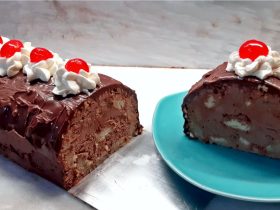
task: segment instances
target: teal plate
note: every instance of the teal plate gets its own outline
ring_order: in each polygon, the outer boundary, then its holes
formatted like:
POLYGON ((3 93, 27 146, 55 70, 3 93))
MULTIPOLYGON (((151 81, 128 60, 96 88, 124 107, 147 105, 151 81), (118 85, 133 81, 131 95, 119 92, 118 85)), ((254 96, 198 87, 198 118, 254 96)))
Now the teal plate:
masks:
POLYGON ((156 147, 164 160, 176 173, 189 182, 198 187, 207 191, 224 196, 237 199, 264 202, 276 202, 280 201, 280 160, 272 159, 215 145, 204 144, 190 139, 185 136, 183 132, 183 118, 181 109, 181 105, 186 92, 168 96, 160 100, 155 111, 153 121, 153 134, 156 147))

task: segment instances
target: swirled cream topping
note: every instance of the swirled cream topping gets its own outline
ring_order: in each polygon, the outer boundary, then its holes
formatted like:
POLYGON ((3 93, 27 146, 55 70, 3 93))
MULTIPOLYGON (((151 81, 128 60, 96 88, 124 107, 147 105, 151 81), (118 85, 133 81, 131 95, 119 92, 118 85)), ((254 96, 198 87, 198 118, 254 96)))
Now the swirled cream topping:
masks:
POLYGON ((97 73, 93 71, 93 67, 89 64, 89 72, 86 71, 82 69, 79 70, 79 73, 72 72, 67 70, 63 64, 62 68, 58 69, 54 75, 54 79, 55 87, 52 92, 56 95, 59 95, 65 97, 70 94, 76 95, 82 92, 87 94, 91 93, 88 91, 96 88, 96 86, 100 84, 100 79, 97 73))
POLYGON ((62 64, 63 66, 63 61, 61 57, 58 54, 54 53, 53 52, 53 57, 45 60, 42 60, 38 62, 30 62, 25 65, 23 69, 23 73, 27 75, 27 80, 28 82, 32 81, 36 79, 40 79, 41 81, 48 82, 49 80, 59 68, 62 64))
MULTIPOLYGON (((238 51, 232 52, 229 58, 226 70, 229 71, 234 71, 239 77, 254 76, 263 80, 270 76, 274 76, 280 78, 280 54, 276 51, 272 51, 269 46, 265 46, 267 51, 266 50, 267 55, 261 55, 264 54, 261 45, 257 46, 253 42, 251 47, 248 51, 248 48, 244 50, 242 47, 238 51), (241 59, 240 53, 245 54, 241 59), (249 58, 244 58, 246 55, 249 58)), ((249 40, 252 41, 258 42, 260 41, 254 40, 249 40)), ((260 43, 264 45, 264 43, 260 43)))
POLYGON ((12 56, 8 58, 4 57, 0 57, 0 76, 6 76, 11 77, 19 73, 19 72, 23 67, 23 66, 29 62, 30 58, 30 52, 32 51, 33 47, 32 47, 30 42, 25 42, 22 47, 20 52, 17 52, 12 56))

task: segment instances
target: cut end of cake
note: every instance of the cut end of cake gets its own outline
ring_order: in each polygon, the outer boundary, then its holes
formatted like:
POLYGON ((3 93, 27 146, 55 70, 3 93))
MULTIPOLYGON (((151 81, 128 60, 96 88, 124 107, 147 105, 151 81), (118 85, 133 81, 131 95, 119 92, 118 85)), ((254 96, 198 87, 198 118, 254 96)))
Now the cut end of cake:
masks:
POLYGON ((125 89, 120 86, 116 86, 107 90, 97 97, 86 101, 76 110, 72 119, 69 123, 67 128, 63 134, 61 141, 62 145, 58 155, 59 159, 63 166, 63 170, 65 174, 64 179, 62 184, 64 188, 69 189, 81 180, 85 176, 95 169, 99 165, 110 155, 129 142, 132 137, 139 135, 142 131, 142 127, 139 123, 139 115, 137 105, 137 99, 135 93, 129 89, 125 89))

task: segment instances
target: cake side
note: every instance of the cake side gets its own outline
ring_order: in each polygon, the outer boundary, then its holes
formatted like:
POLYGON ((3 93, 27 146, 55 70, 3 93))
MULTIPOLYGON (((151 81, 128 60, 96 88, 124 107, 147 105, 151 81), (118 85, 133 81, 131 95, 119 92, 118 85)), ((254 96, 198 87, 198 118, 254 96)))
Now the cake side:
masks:
POLYGON ((55 152, 44 146, 38 148, 33 145, 24 137, 20 135, 14 130, 7 131, 7 130, 0 129, 0 154, 6 157, 16 163, 22 167, 43 177, 61 186, 63 182, 63 169, 57 160, 55 152))
POLYGON ((136 93, 118 81, 104 75, 100 75, 101 84, 88 95, 82 94, 64 98, 58 96, 54 96, 51 91, 53 87, 52 81, 45 83, 38 81, 28 84, 24 75, 21 73, 11 78, 3 77, 0 81, 0 153, 27 169, 36 173, 54 182, 67 189, 69 188, 103 161, 106 157, 128 141, 131 137, 141 133, 142 127, 139 122, 139 117, 137 103, 136 93), (82 169, 80 156, 77 158, 79 167, 74 167, 77 174, 82 171, 79 175, 75 175, 76 179, 67 177, 73 177, 66 166, 70 166, 65 157, 69 157, 67 146, 74 146, 75 152, 82 154, 84 151, 92 153, 90 161, 95 162, 91 167, 85 166, 86 170, 82 169), (123 135, 121 139, 116 138, 114 143, 112 137, 105 141, 101 139, 103 130, 98 131, 98 129, 105 129, 108 121, 112 122, 112 132, 119 135, 123 135), (104 145, 109 144, 101 149, 93 149, 97 140, 102 140, 104 145), (96 161, 92 159, 98 156, 94 154, 100 152, 105 148, 108 150, 96 161), (120 127, 125 123, 129 124, 132 127, 124 126, 125 131, 119 132, 120 127), (111 112, 114 106, 119 107, 116 112, 111 112), (99 132, 100 138, 94 134, 91 132, 99 132), (119 126, 113 127, 114 122, 119 126), (77 131, 77 124, 80 126, 77 131), (73 180, 68 182, 64 180, 73 180), (123 115, 124 121, 121 120, 123 115), (75 132, 79 137, 75 136, 75 132))
POLYGON ((255 77, 249 77, 241 78, 232 72, 226 71, 227 63, 225 63, 204 75, 202 79, 194 85, 184 99, 182 107, 185 121, 184 127, 184 131, 189 137, 200 140, 206 143, 212 143, 272 157, 280 158, 280 111, 279 107, 280 97, 280 81, 278 78, 270 77, 264 80, 261 80, 255 77))

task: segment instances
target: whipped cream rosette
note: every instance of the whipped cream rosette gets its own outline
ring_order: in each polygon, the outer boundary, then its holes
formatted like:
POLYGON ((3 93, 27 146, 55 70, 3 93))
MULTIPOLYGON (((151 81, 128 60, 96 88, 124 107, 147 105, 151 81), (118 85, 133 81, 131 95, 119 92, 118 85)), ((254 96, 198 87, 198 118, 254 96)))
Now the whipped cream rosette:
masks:
POLYGON ((81 59, 77 58, 69 60, 68 60, 65 65, 63 65, 58 69, 54 75, 54 79, 55 87, 52 92, 56 95, 59 95, 63 97, 67 97, 66 96, 71 94, 75 95, 83 92, 84 93, 89 94, 89 91, 95 89, 97 85, 101 84, 100 83, 100 79, 97 73, 95 72, 94 71, 92 66, 81 59))
POLYGON ((23 43, 19 40, 9 40, 1 47, 0 56, 0 76, 6 76, 11 77, 17 74, 23 67, 23 66, 29 62, 30 52, 32 51, 33 47, 32 47, 30 42, 27 42, 23 43))
POLYGON ((254 76, 260 79, 265 79, 270 76, 274 76, 280 78, 280 54, 276 51, 272 51, 270 47, 265 45, 264 43, 257 40, 249 40, 242 44, 239 51, 232 52, 229 58, 226 70, 229 71, 234 71, 238 76, 243 77, 250 76, 254 76))
POLYGON ((40 79, 41 81, 48 82, 49 80, 59 68, 62 64, 63 66, 63 61, 58 54, 50 52, 50 51, 44 48, 35 48, 31 51, 30 56, 30 62, 24 66, 23 71, 23 73, 27 75, 27 81, 30 82, 37 79, 40 79))

